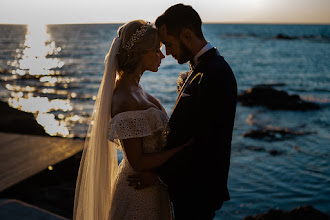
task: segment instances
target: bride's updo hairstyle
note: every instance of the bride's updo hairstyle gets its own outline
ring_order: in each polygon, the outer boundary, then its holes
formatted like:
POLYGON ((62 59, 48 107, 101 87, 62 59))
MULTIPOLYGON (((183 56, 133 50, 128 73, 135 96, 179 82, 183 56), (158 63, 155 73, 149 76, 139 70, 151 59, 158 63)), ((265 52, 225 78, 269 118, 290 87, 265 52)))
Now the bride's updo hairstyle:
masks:
POLYGON ((151 50, 158 49, 160 46, 160 41, 157 29, 152 26, 152 24, 143 20, 136 20, 127 23, 119 28, 118 35, 122 40, 120 48, 117 57, 119 74, 120 78, 123 74, 129 74, 135 71, 141 64, 143 54, 151 50))

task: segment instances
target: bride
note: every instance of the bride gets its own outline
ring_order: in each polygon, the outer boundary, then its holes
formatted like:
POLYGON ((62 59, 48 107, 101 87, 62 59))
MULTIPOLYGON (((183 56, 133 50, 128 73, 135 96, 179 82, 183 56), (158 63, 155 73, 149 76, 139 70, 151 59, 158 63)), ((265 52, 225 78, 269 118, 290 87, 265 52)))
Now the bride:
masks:
POLYGON ((128 185, 127 177, 136 172, 151 172, 164 163, 176 153, 189 145, 188 143, 170 150, 162 151, 166 141, 166 133, 168 126, 168 117, 162 105, 152 96, 143 90, 139 83, 141 77, 146 70, 156 72, 164 56, 160 49, 161 44, 159 39, 157 30, 148 22, 141 20, 137 20, 127 23, 118 29, 118 36, 113 40, 110 50, 105 59, 105 70, 95 104, 91 123, 87 135, 76 186, 74 210, 73 219, 83 220, 126 219, 172 219, 171 205, 166 187, 160 183, 144 189, 138 190, 128 185), (124 156, 122 161, 118 167, 117 148, 123 151, 124 156))

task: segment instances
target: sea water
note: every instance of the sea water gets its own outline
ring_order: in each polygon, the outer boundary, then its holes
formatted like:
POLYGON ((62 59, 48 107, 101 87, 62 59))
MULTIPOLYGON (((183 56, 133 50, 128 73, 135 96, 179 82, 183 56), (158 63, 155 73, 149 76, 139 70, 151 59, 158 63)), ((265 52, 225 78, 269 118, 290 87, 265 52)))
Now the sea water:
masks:
MULTIPOLYGON (((245 216, 266 212, 271 208, 287 210, 309 204, 330 215, 330 56, 330 25, 269 25, 247 24, 204 24, 203 29, 206 39, 216 47, 232 68, 237 80, 239 93, 257 85, 271 85, 276 89, 299 95, 304 100, 315 102, 321 106, 321 110, 303 111, 270 110, 264 107, 243 107, 238 102, 233 136, 231 162, 228 184, 231 198, 218 212, 215 219, 241 219, 245 216), (305 135, 271 141, 262 139, 250 139, 241 135, 247 131, 262 128, 280 128, 309 133, 305 135)), ((0 25, 0 99, 21 110, 34 113, 38 121, 50 135, 66 137, 85 137, 90 117, 104 69, 104 58, 108 50, 120 24, 76 24, 74 25, 0 25)), ((141 84, 144 89, 161 101, 170 117, 176 98, 176 81, 179 73, 189 69, 188 64, 180 65, 169 55, 163 61, 157 73, 147 72, 142 77, 141 84)), ((214 97, 215 107, 222 102, 214 97)))

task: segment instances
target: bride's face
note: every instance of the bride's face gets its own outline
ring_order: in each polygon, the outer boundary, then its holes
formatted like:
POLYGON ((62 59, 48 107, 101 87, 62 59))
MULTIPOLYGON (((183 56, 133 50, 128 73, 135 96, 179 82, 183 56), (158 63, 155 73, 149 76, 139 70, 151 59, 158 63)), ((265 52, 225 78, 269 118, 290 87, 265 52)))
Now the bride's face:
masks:
POLYGON ((164 54, 161 52, 160 48, 154 48, 156 49, 147 52, 142 55, 142 66, 143 70, 148 70, 153 72, 157 72, 163 58, 165 58, 164 54))

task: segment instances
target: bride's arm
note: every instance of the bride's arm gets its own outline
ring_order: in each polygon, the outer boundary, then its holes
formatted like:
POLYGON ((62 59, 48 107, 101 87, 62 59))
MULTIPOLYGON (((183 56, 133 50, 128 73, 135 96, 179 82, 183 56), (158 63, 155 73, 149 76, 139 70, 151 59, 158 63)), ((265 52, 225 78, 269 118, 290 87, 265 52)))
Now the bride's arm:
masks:
POLYGON ((158 167, 164 163, 175 154, 191 144, 192 140, 180 146, 165 151, 152 153, 144 153, 143 150, 143 139, 141 138, 132 138, 130 139, 124 139, 123 142, 123 146, 127 157, 130 164, 135 171, 140 172, 154 169, 158 167))

